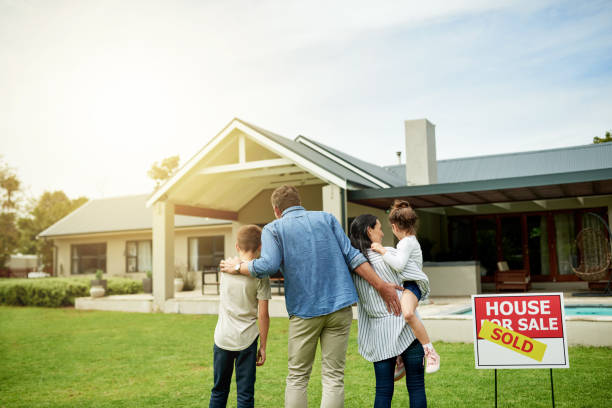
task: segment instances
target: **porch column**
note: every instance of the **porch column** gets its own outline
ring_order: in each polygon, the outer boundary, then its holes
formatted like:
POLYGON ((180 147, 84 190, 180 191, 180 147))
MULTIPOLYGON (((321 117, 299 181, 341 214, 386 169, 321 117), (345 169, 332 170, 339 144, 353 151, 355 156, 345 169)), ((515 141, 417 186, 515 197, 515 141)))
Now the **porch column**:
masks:
POLYGON ((166 299, 174 297, 174 287, 173 283, 175 274, 174 267, 174 204, 165 201, 155 202, 153 209, 153 281, 154 311, 163 311, 166 299))
POLYGON ((346 191, 338 186, 330 184, 322 187, 322 205, 323 211, 329 212, 337 218, 345 231, 347 230, 346 209, 346 191))

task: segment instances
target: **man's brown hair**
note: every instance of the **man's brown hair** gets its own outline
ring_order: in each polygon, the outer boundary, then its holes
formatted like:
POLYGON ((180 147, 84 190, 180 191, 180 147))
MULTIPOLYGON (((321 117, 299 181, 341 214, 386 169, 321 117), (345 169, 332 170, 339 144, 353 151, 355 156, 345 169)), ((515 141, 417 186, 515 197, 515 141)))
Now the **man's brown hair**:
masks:
POLYGON ((401 231, 408 231, 412 233, 416 233, 418 226, 418 215, 411 206, 409 202, 401 200, 395 200, 390 210, 389 217, 389 222, 396 225, 401 231))
POLYGON ((240 250, 246 252, 256 252, 259 248, 261 244, 261 228, 256 225, 246 225, 241 227, 238 231, 237 236, 237 244, 240 250))
POLYGON ((295 187, 288 185, 284 185, 279 187, 274 190, 271 196, 271 202, 272 206, 278 208, 282 212, 286 209, 292 206, 296 206, 300 205, 300 199, 298 191, 295 187))

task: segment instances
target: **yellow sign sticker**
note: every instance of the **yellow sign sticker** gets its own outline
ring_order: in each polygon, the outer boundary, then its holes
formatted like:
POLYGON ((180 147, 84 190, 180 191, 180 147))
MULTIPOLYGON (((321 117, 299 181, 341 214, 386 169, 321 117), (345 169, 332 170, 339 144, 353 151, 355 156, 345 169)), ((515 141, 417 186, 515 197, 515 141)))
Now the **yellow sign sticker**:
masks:
POLYGON ((480 331, 478 335, 479 337, 490 341, 494 343, 507 348, 528 357, 541 362, 547 347, 547 345, 543 343, 486 320, 483 320, 480 331))

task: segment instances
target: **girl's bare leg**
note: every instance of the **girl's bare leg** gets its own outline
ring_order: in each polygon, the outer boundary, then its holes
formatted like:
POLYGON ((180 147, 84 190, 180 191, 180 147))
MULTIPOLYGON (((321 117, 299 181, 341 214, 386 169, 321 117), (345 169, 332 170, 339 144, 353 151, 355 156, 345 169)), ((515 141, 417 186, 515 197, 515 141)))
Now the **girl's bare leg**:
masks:
POLYGON ((430 340, 424 325, 420 319, 416 316, 415 311, 418 304, 418 300, 414 293, 408 290, 404 290, 400 300, 402 313, 406 322, 412 329, 416 337, 422 345, 430 344, 430 340))
POLYGON ((439 370, 440 366, 440 358, 430 341, 428 334, 421 320, 416 316, 415 311, 418 304, 418 300, 414 293, 408 290, 404 290, 401 297, 400 301, 403 315, 406 322, 412 329, 416 337, 422 345, 424 349, 427 364, 426 371, 428 373, 433 373, 439 370))

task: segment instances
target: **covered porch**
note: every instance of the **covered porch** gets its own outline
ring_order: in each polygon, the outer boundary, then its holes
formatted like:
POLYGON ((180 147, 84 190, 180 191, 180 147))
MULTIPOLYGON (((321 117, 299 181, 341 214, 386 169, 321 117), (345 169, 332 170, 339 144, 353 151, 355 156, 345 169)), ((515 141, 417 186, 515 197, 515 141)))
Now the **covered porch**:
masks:
MULTIPOLYGON (((385 189, 369 189, 348 192, 349 201, 385 209, 397 198, 408 200, 417 210, 421 219, 421 230, 419 236, 425 260, 440 264, 458 262, 476 262, 480 270, 480 281, 483 291, 495 290, 495 274, 501 261, 507 262, 510 269, 524 271, 533 289, 558 291, 587 290, 590 284, 579 279, 572 269, 579 263, 575 241, 579 232, 585 228, 600 229, 604 237, 608 234, 602 221, 612 220, 612 169, 597 170, 500 179, 401 187, 385 189)), ((602 241, 601 245, 610 245, 610 241, 602 241)), ((596 284, 591 282, 591 288, 595 289, 596 284)))
MULTIPOLYGON (((361 210, 361 206, 347 205, 346 190, 365 186, 356 184, 339 171, 331 172, 325 162, 325 158, 300 144, 251 125, 238 119, 234 119, 200 151, 150 197, 146 205, 153 208, 153 311, 166 311, 176 306, 173 281, 175 276, 174 215, 185 215, 220 219, 231 221, 231 231, 224 235, 222 257, 236 256, 235 245, 237 231, 244 224, 255 224, 263 226, 274 219, 269 197, 273 189, 286 183, 298 187, 304 207, 310 210, 322 210, 333 214, 345 228, 348 217, 361 210)), ((384 214, 382 210, 372 209, 372 211, 384 214)), ((213 261, 218 263, 221 257, 213 261)))

